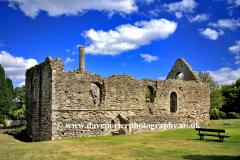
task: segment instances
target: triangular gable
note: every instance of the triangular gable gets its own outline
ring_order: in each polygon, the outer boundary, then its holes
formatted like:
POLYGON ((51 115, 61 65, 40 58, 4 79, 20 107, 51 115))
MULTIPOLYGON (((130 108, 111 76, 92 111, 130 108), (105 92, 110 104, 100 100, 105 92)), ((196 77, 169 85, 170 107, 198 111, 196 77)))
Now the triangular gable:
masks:
POLYGON ((187 81, 191 81, 202 82, 198 75, 193 70, 187 62, 182 58, 178 58, 174 65, 172 69, 169 73, 166 79, 177 79, 177 77, 179 73, 183 73, 184 77, 184 80, 187 81))

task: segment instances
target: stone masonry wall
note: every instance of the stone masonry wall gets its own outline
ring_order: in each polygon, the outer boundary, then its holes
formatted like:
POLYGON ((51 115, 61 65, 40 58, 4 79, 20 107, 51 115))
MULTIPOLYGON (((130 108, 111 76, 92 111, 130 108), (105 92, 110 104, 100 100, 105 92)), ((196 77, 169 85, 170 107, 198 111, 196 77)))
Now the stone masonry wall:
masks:
MULTIPOLYGON (((202 83, 197 75, 193 81, 184 81, 170 78, 164 81, 147 79, 138 80, 131 76, 127 75, 114 75, 107 78, 103 78, 98 75, 86 71, 82 72, 76 70, 66 71, 62 71, 63 65, 60 59, 53 60, 49 56, 44 62, 28 70, 26 74, 26 96, 28 131, 29 136, 34 136, 37 141, 78 137, 101 136, 107 136, 112 135, 116 132, 123 134, 132 134, 161 131, 162 129, 137 128, 133 129, 102 128, 70 128, 65 125, 70 124, 81 124, 85 126, 89 125, 112 124, 154 124, 165 124, 170 122, 176 124, 194 124, 197 122, 202 126, 209 125, 210 93, 208 84, 202 83), (34 97, 33 93, 34 77, 38 86, 36 103, 33 101, 34 97), (151 99, 146 101, 146 86, 151 90, 151 99), (174 110, 171 110, 171 105, 174 110)), ((196 76, 191 70, 191 67, 188 65, 182 72, 196 76)), ((182 58, 181 62, 184 62, 182 58)))

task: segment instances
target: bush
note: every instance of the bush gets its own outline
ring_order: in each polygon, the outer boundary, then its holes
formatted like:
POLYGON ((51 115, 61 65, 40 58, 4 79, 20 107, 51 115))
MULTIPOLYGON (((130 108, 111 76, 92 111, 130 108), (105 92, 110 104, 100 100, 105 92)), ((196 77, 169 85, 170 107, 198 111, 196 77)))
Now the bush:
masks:
POLYGON ((228 114, 228 118, 231 119, 240 119, 240 115, 238 113, 234 112, 229 112, 228 114))
POLYGON ((12 129, 5 132, 5 134, 14 135, 12 134, 17 134, 23 130, 25 128, 18 128, 16 129, 12 129))
POLYGON ((6 128, 7 124, 8 119, 5 119, 3 122, 3 124, 6 128))
POLYGON ((220 111, 216 108, 212 108, 211 110, 210 108, 210 119, 220 119, 219 112, 220 111))
POLYGON ((226 113, 222 111, 219 111, 219 115, 221 119, 225 119, 226 117, 226 113))

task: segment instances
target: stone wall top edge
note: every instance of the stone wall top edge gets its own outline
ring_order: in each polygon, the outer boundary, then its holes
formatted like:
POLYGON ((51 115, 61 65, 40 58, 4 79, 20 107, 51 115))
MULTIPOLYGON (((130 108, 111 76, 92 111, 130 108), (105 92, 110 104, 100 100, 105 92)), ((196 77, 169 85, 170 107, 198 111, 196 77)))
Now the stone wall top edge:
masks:
POLYGON ((27 69, 26 72, 27 72, 36 68, 39 67, 43 66, 47 64, 51 65, 51 62, 57 62, 58 60, 58 63, 63 63, 61 58, 58 58, 54 59, 50 56, 49 56, 45 58, 45 61, 39 64, 37 64, 33 66, 32 67, 27 69))

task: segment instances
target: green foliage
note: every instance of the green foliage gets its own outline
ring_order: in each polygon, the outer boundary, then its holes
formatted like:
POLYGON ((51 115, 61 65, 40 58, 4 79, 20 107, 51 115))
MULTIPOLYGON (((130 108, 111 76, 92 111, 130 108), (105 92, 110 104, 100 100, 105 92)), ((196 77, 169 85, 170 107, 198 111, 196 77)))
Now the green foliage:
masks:
POLYGON ((26 114, 25 97, 25 85, 24 85, 20 87, 16 87, 14 90, 14 94, 15 96, 14 98, 18 100, 16 101, 15 101, 13 106, 11 108, 9 112, 9 115, 13 116, 15 120, 16 119, 25 119, 26 114))
POLYGON ((222 90, 219 86, 218 82, 214 81, 213 77, 210 76, 209 72, 204 72, 200 71, 199 70, 198 75, 201 79, 203 83, 208 83, 210 87, 210 105, 211 103, 210 112, 210 118, 213 119, 217 119, 221 118, 219 114, 219 110, 221 109, 224 104, 225 100, 225 97, 223 95, 222 90))
POLYGON ((7 126, 7 123, 8 119, 5 119, 3 123, 4 126, 7 126))
POLYGON ((7 115, 13 103, 12 104, 13 96, 13 87, 12 80, 8 78, 5 74, 4 68, 3 68, 1 64, 0 65, 0 123, 4 123, 4 116, 7 115))
POLYGON ((219 110, 216 108, 211 108, 210 111, 210 118, 213 119, 220 119, 219 110))
POLYGON ((222 90, 220 89, 219 89, 212 91, 210 94, 210 100, 211 108, 214 108, 221 109, 224 103, 225 98, 222 93, 222 90))
POLYGON ((221 119, 225 119, 226 117, 226 113, 222 111, 219 111, 219 115, 221 119))
POLYGON ((233 119, 240 119, 240 115, 235 112, 229 112, 228 114, 228 118, 233 119))
POLYGON ((23 130, 24 128, 21 127, 21 128, 12 129, 5 132, 5 134, 14 135, 12 134, 17 134, 23 130))
POLYGON ((240 79, 239 79, 236 81, 237 82, 230 85, 226 85, 222 86, 222 92, 225 98, 225 103, 222 108, 221 110, 225 112, 226 113, 233 112, 240 113, 240 79))
POLYGON ((200 71, 199 70, 198 75, 202 81, 204 83, 208 83, 210 87, 210 92, 220 89, 219 83, 215 81, 214 81, 213 77, 211 77, 209 72, 204 72, 200 71))

